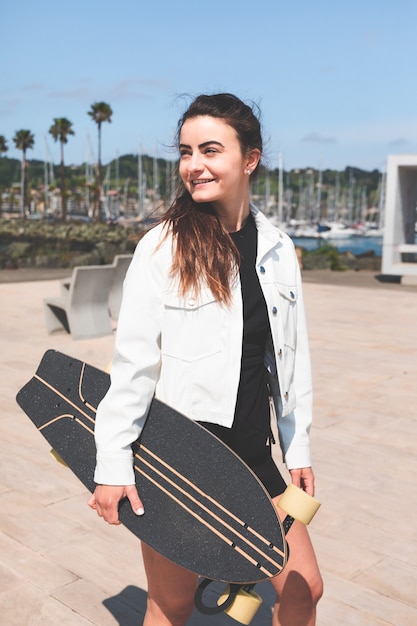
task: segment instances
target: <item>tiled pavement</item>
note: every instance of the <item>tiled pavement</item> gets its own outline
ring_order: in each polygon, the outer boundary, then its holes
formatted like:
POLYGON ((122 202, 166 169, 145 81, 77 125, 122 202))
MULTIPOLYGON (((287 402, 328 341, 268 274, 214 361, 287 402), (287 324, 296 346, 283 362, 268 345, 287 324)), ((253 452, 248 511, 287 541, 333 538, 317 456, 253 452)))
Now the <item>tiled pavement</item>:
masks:
MULTIPOLYGON (((355 286, 355 280, 337 285, 306 280, 305 287, 315 382, 315 420, 312 435, 317 494, 323 505, 310 528, 325 581, 325 595, 319 606, 318 626, 411 626, 417 623, 417 407, 417 289, 391 285, 355 286)), ((0 284, 0 331, 1 335, 0 390, 0 623, 9 626, 141 626, 146 598, 146 584, 138 542, 124 527, 108 527, 86 507, 87 494, 69 471, 55 462, 48 454, 49 447, 15 403, 15 392, 31 377, 45 349, 52 347, 102 367, 111 359, 113 337, 74 342, 67 334, 46 335, 41 299, 58 294, 58 280, 0 284)), ((266 599, 252 626, 268 625, 272 595, 268 583, 257 586, 266 599)), ((189 626, 236 624, 228 616, 205 618, 195 612, 189 626)))

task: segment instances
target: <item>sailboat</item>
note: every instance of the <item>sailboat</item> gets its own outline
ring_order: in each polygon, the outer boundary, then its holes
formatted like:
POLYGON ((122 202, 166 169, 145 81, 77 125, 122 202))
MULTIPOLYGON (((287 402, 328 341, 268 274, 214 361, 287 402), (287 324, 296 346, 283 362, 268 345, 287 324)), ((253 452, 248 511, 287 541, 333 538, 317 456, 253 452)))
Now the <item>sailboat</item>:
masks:
POLYGON ((385 194, 386 174, 387 173, 383 172, 380 179, 379 183, 378 192, 378 223, 367 223, 367 229, 364 236, 371 237, 383 237, 384 233, 384 222, 385 200, 385 194))
POLYGON ((327 240, 340 239, 347 239, 357 235, 357 231, 353 228, 349 227, 345 224, 341 222, 324 222, 319 224, 317 228, 318 236, 323 239, 327 240))

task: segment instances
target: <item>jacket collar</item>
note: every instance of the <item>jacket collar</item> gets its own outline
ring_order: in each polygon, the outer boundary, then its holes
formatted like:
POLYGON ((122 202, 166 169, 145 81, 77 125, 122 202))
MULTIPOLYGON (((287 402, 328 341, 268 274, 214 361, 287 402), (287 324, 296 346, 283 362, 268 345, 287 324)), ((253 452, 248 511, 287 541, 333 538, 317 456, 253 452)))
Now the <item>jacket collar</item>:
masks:
POLYGON ((285 234, 279 229, 271 224, 271 223, 261 211, 252 203, 250 203, 250 210, 254 218, 258 234, 258 260, 260 260, 275 247, 277 248, 281 247, 284 243, 285 234))

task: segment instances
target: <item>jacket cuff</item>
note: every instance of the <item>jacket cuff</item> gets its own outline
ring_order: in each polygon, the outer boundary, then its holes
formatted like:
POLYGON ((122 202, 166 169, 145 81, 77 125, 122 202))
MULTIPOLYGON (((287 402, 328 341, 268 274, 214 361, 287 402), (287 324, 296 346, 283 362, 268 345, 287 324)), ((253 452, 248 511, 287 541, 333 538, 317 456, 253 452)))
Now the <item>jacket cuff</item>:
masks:
POLYGON ((285 455, 285 463, 288 470, 309 467, 311 467, 311 454, 309 445, 298 446, 290 447, 285 455))
POLYGON ((95 468, 94 480, 96 484, 115 485, 121 486, 135 484, 135 478, 133 464, 132 453, 124 456, 111 457, 107 456, 97 455, 96 470, 95 468))

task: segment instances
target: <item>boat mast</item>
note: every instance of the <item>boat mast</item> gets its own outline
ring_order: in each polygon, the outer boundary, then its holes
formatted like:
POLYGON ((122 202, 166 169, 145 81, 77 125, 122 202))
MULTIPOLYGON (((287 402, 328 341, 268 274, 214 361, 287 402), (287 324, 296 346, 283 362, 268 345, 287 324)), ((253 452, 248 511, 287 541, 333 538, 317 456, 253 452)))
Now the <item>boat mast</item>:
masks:
POLYGON ((278 222, 279 224, 283 223, 283 200, 284 196, 283 175, 283 156, 281 151, 278 156, 278 222))
POLYGON ((138 215, 140 219, 144 219, 143 192, 143 168, 142 149, 140 139, 138 145, 138 215))

